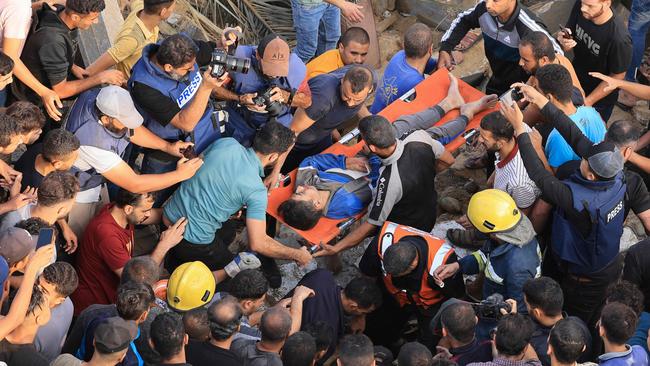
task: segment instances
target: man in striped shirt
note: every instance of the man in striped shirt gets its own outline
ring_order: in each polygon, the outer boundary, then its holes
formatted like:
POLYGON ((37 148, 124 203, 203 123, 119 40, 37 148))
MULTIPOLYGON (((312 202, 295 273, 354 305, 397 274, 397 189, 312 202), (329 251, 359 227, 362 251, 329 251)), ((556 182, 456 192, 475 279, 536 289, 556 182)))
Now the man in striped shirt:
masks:
MULTIPOLYGON (((517 144, 512 126, 500 112, 493 112, 483 117, 480 124, 478 142, 484 146, 489 153, 495 153, 496 158, 494 171, 488 180, 488 186, 507 192, 514 200, 516 205, 523 214, 530 216, 533 226, 537 228, 537 219, 531 215, 533 206, 541 194, 540 190, 530 178, 524 165, 517 144)), ((481 245, 484 239, 474 228, 468 230, 458 229, 449 229, 446 236, 453 244, 463 247, 471 247, 475 248, 481 245)), ((539 137, 535 146, 538 155, 548 169, 548 164, 541 145, 541 137, 536 131, 534 135, 539 137)))

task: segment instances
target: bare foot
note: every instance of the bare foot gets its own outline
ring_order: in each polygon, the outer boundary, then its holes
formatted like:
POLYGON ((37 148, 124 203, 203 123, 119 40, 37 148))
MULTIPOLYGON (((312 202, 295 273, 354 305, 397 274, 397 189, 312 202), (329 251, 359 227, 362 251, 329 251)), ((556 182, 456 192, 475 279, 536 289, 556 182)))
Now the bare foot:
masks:
POLYGON ((491 108, 495 106, 498 100, 498 96, 494 94, 484 96, 478 100, 473 102, 467 103, 460 106, 460 114, 467 117, 471 120, 475 114, 479 113, 484 110, 491 108))
POLYGON ((456 77, 449 73, 450 84, 447 95, 438 105, 446 111, 444 112, 448 112, 461 106, 465 103, 464 99, 460 93, 458 86, 458 81, 456 77))

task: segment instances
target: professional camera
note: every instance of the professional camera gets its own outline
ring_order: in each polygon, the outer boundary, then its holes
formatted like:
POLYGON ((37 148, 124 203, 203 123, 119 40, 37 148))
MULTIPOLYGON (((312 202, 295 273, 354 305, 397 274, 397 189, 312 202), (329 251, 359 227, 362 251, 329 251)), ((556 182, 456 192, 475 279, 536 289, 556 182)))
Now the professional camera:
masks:
POLYGON ((478 318, 499 320, 503 315, 500 310, 503 309, 508 313, 512 312, 512 308, 510 304, 505 302, 503 296, 500 294, 496 293, 491 295, 484 300, 479 303, 473 303, 471 304, 478 318))
POLYGON ((240 58, 229 55, 225 50, 219 49, 215 49, 212 54, 210 65, 212 68, 211 75, 216 78, 222 77, 227 71, 243 73, 244 74, 248 73, 251 65, 251 60, 247 58, 240 58))
POLYGON ((265 106, 268 113, 271 117, 275 117, 279 115, 282 111, 282 103, 275 101, 271 101, 271 90, 277 86, 272 85, 268 88, 262 93, 253 98, 253 102, 257 105, 261 107, 261 106, 265 106))

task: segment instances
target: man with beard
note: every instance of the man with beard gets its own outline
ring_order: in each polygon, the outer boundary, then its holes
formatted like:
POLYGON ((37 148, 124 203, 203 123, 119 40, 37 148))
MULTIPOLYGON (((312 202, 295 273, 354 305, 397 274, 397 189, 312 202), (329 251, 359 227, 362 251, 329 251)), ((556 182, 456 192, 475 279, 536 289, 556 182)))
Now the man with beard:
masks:
MULTIPOLYGON (((79 275, 79 286, 72 296, 76 315, 92 304, 110 304, 115 302, 118 287, 124 266, 131 258, 134 242, 134 226, 141 224, 153 224, 160 221, 160 210, 152 210, 155 195, 148 193, 138 194, 122 189, 118 192, 114 203, 105 206, 96 217, 91 220, 84 234, 83 244, 79 249, 76 259, 76 268, 79 275)), ((156 263, 160 265, 168 251, 182 240, 187 220, 181 218, 160 235, 160 239, 150 256, 156 263)))
MULTIPOLYGON (((507 192, 513 199, 518 209, 525 215, 530 215, 534 204, 542 193, 528 175, 522 160, 512 126, 500 112, 493 112, 484 116, 480 123, 478 142, 484 146, 489 153, 495 153, 496 157, 494 172, 488 180, 488 184, 493 188, 507 192)), ((463 247, 471 247, 481 244, 480 240, 486 238, 476 230, 472 228, 467 230, 461 229, 449 229, 446 236, 453 244, 463 247)), ((535 133, 539 138, 539 144, 535 144, 537 154, 544 163, 548 167, 541 144, 541 136, 535 133)))
POLYGON ((472 8, 460 13, 452 23, 448 31, 442 36, 438 64, 438 68, 444 67, 450 70, 455 66, 450 53, 461 41, 469 30, 476 28, 481 29, 485 45, 485 54, 490 64, 492 76, 486 87, 486 94, 501 94, 508 90, 513 82, 526 80, 526 72, 519 66, 518 42, 531 32, 542 32, 549 38, 558 53, 562 53, 560 46, 553 40, 537 17, 517 0, 481 0, 472 8))
POLYGON ((66 129, 74 134, 79 139, 80 145, 78 156, 71 169, 79 179, 80 191, 70 215, 68 223, 77 237, 81 238, 84 228, 101 207, 108 202, 105 180, 134 193, 152 192, 163 189, 190 178, 202 164, 202 160, 197 158, 191 160, 183 159, 179 160, 176 171, 159 174, 137 174, 123 159, 126 148, 129 143, 154 150, 158 150, 182 157, 180 150, 192 144, 179 141, 169 142, 162 139, 143 126, 143 119, 136 109, 128 92, 116 86, 109 86, 99 90, 95 89, 82 93, 73 106, 66 124, 66 129))
POLYGON ((567 22, 568 30, 558 33, 557 39, 565 52, 573 49, 574 55, 573 64, 581 84, 586 94, 585 105, 596 108, 605 122, 608 120, 617 101, 618 91, 606 89, 607 83, 590 76, 589 72, 598 72, 622 80, 632 59, 632 44, 630 35, 624 24, 623 19, 615 15, 611 8, 612 0, 582 0, 576 1, 567 22))
MULTIPOLYGON (((575 106, 580 106, 584 104, 584 92, 570 60, 560 53, 556 53, 553 42, 542 32, 532 32, 525 36, 519 43, 519 64, 530 77, 527 82, 528 85, 537 86, 537 80, 534 75, 539 68, 551 64, 558 64, 564 66, 570 73, 573 86, 571 97, 572 101, 575 106)), ((539 111, 534 105, 529 104, 524 111, 524 120, 531 126, 537 122, 542 122, 543 120, 539 111)))

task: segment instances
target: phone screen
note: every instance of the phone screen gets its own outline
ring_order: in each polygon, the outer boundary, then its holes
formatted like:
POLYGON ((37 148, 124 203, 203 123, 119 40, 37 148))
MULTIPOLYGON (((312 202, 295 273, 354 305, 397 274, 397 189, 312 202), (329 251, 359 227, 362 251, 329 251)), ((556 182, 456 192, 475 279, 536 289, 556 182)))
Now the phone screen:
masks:
POLYGON ((44 228, 39 230, 39 234, 38 239, 36 246, 36 248, 39 248, 45 245, 47 245, 51 243, 53 238, 54 233, 54 229, 52 228, 44 228))

